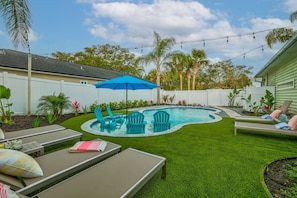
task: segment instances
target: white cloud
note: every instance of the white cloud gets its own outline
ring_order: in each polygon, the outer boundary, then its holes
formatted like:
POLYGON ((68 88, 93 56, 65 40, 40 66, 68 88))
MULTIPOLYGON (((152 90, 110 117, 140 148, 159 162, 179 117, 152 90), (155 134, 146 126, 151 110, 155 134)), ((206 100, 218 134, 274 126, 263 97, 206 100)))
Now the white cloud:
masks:
POLYGON ((31 29, 28 36, 29 36, 29 40, 30 42, 39 40, 41 37, 41 35, 39 35, 36 33, 31 29))
POLYGON ((284 4, 286 8, 287 8, 291 15, 291 12, 293 12, 297 10, 297 5, 296 0, 285 0, 284 4))
POLYGON ((98 23, 89 29, 93 35, 97 36, 102 34, 96 34, 96 30, 97 26, 105 26, 103 21, 107 18, 113 22, 113 25, 108 24, 107 29, 111 34, 107 34, 104 38, 113 42, 119 42, 122 40, 129 42, 137 42, 144 45, 147 44, 151 44, 153 30, 165 36, 183 36, 192 34, 191 32, 197 31, 197 29, 208 27, 208 21, 216 20, 216 16, 208 9, 201 4, 197 2, 165 1, 161 1, 153 4, 147 4, 141 3, 137 4, 125 2, 101 3, 93 4, 94 19, 93 24, 98 23), (120 32, 114 27, 118 27, 122 30, 120 32), (117 38, 120 40, 111 40, 117 38), (118 34, 118 37, 113 35, 118 34), (146 39, 150 37, 150 40, 146 39))
MULTIPOLYGON (((101 38, 108 42, 120 45, 124 47, 138 48, 135 51, 139 52, 143 50, 143 54, 150 50, 153 43, 153 31, 159 33, 162 38, 174 37, 178 43, 173 50, 182 50, 187 53, 194 48, 205 50, 212 63, 223 60, 232 59, 238 57, 247 60, 252 60, 256 61, 270 58, 281 45, 277 45, 274 49, 267 48, 265 38, 268 31, 274 28, 292 26, 288 18, 283 20, 276 18, 244 18, 244 20, 237 19, 242 22, 236 26, 232 25, 227 12, 220 10, 213 10, 206 7, 197 1, 161 0, 163 1, 156 1, 150 4, 142 2, 138 3, 132 3, 128 1, 121 2, 121 1, 106 3, 103 1, 92 1, 92 16, 86 19, 86 23, 89 27, 89 31, 93 36, 101 38)), ((294 0, 286 0, 286 5, 291 5, 294 0)), ((87 0, 80 0, 80 2, 87 2, 87 0)))

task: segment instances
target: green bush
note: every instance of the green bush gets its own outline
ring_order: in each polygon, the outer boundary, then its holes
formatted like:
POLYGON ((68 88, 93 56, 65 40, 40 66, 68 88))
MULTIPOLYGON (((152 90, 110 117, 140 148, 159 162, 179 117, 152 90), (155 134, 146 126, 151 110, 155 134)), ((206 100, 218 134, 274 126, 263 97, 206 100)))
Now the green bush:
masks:
POLYGON ((69 108, 72 107, 72 104, 68 97, 67 97, 62 93, 60 93, 60 94, 56 96, 55 94, 46 96, 43 96, 39 99, 38 110, 37 112, 44 115, 53 115, 53 117, 57 118, 61 115, 62 115, 64 110, 69 108))

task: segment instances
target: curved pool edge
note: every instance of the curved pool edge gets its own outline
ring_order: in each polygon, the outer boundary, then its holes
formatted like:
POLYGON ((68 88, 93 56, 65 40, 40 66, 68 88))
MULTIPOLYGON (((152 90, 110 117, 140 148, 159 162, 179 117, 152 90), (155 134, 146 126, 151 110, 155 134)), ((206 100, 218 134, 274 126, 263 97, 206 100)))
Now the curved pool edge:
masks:
POLYGON ((153 132, 141 134, 123 134, 121 135, 117 134, 113 134, 109 132, 104 132, 94 129, 90 127, 92 123, 96 122, 96 118, 90 120, 86 122, 81 125, 81 129, 86 132, 96 135, 114 137, 146 137, 163 135, 168 134, 175 132, 180 129, 184 126, 186 125, 197 124, 202 124, 209 123, 218 122, 222 120, 222 116, 217 115, 221 110, 211 107, 198 107, 186 106, 182 107, 178 106, 158 106, 160 107, 152 106, 155 108, 140 108, 134 109, 131 111, 136 111, 143 112, 144 110, 153 109, 161 109, 174 107, 185 108, 193 108, 209 110, 213 110, 215 112, 208 114, 213 116, 214 120, 202 122, 190 122, 183 124, 179 124, 168 130, 160 132, 153 132))

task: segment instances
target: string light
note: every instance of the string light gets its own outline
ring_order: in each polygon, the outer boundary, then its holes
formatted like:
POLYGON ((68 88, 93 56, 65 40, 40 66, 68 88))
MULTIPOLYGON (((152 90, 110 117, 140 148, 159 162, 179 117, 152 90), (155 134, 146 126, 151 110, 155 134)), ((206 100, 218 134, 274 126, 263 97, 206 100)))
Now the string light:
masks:
MULTIPOLYGON (((241 34, 225 36, 214 38, 205 39, 205 38, 200 40, 184 41, 178 42, 175 44, 182 44, 193 43, 202 42, 204 48, 206 45, 206 41, 215 41, 225 39, 227 38, 227 43, 228 43, 230 38, 234 38, 238 37, 242 38, 244 36, 248 36, 252 35, 253 39, 256 39, 256 34, 260 34, 261 33, 270 31, 279 28, 272 28, 274 29, 259 30, 261 31, 247 33, 245 34, 241 34)), ((297 25, 291 25, 293 26, 281 27, 284 28, 291 28, 297 26, 297 25)), ((142 46, 145 48, 150 48, 155 47, 152 45, 150 46, 142 46)), ((129 48, 132 49, 134 48, 129 48)))
MULTIPOLYGON (((180 48, 183 49, 185 43, 191 43, 202 42, 204 48, 206 45, 206 41, 215 41, 225 39, 227 44, 229 43, 229 39, 232 38, 238 37, 241 38, 244 36, 248 36, 252 35, 252 39, 256 39, 256 34, 257 34, 270 31, 276 29, 280 29, 278 28, 272 28, 274 29, 259 30, 261 31, 253 32, 245 34, 232 35, 214 38, 205 39, 205 38, 200 40, 186 41, 177 42, 176 44, 180 44, 180 48)), ((141 53, 143 53, 144 48, 151 48, 155 46, 151 45, 147 45, 149 46, 144 46, 131 48, 127 48, 128 50, 135 49, 140 49, 141 53)), ((240 56, 244 58, 246 57, 246 54, 250 53, 250 52, 255 50, 261 48, 262 51, 264 51, 264 47, 262 44, 261 46, 253 49, 246 52, 241 55, 240 56)), ((291 28, 297 26, 297 25, 291 25, 293 26, 281 27, 284 28, 291 28)), ((238 58, 238 56, 233 58, 232 59, 238 58)), ((28 47, 30 51, 30 46, 28 46, 28 47)), ((46 55, 48 55, 47 53, 46 55)), ((50 55, 51 57, 51 54, 50 55)))

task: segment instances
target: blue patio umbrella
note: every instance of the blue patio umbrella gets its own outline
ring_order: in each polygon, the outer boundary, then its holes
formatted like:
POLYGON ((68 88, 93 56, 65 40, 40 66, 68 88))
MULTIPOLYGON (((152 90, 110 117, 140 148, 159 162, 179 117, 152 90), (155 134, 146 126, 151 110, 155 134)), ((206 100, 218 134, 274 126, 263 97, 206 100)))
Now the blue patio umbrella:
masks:
POLYGON ((160 87, 150 82, 134 77, 130 76, 120 76, 122 77, 118 77, 108 80, 94 84, 95 87, 98 88, 104 88, 116 90, 126 90, 126 114, 127 116, 128 102, 128 90, 152 89, 160 87))

